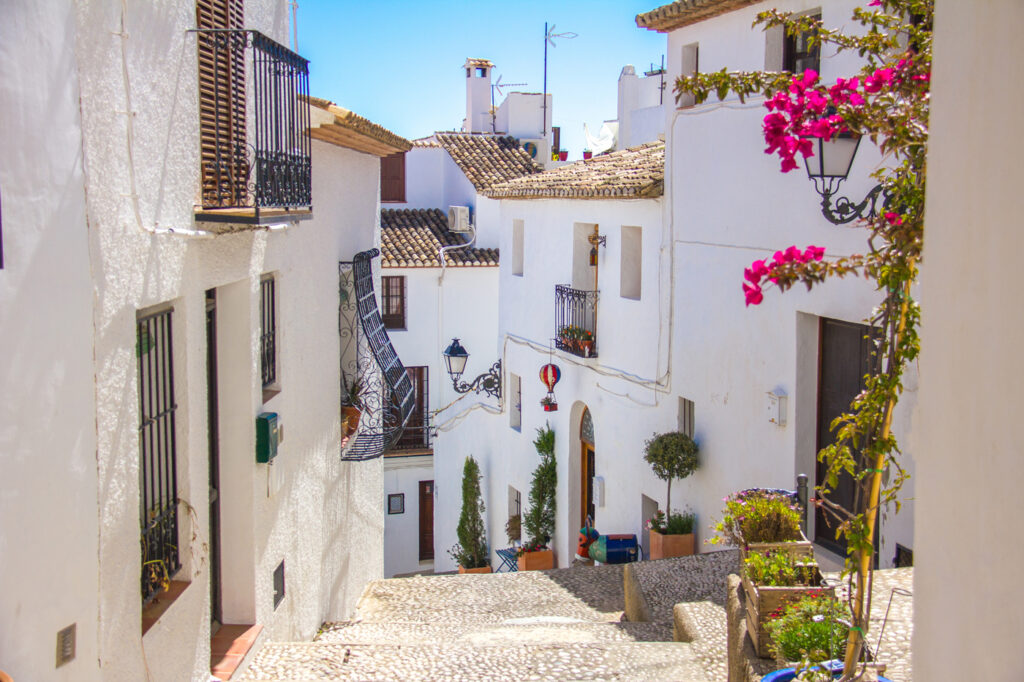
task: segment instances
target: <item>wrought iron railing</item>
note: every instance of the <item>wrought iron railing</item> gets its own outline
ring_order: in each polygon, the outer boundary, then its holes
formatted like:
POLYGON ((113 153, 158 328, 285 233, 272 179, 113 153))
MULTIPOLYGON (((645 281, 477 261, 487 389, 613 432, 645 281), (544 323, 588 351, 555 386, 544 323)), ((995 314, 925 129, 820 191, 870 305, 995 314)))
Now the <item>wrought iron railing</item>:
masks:
POLYGON ((339 262, 340 287, 339 330, 342 339, 341 366, 343 378, 359 376, 362 380, 362 413, 355 442, 343 450, 342 460, 363 461, 379 457, 399 440, 415 406, 415 398, 412 383, 391 342, 381 319, 373 286, 372 259, 380 254, 377 248, 358 253, 351 262, 339 262))
MULTIPOLYGON (((251 208, 257 217, 261 208, 297 209, 311 207, 311 142, 307 134, 310 118, 309 108, 308 61, 257 30, 195 29, 199 36, 201 141, 202 147, 202 200, 204 209, 251 208)), ((238 223, 238 217, 210 213, 203 216, 204 220, 227 220, 238 223)))
POLYGON ((427 421, 417 425, 406 424, 401 436, 390 449, 391 452, 398 452, 427 449, 431 448, 432 441, 431 436, 431 428, 429 422, 427 421))
POLYGON ((587 291, 573 288, 567 285, 555 285, 555 346, 559 349, 583 357, 596 357, 598 349, 597 326, 598 291, 587 291))

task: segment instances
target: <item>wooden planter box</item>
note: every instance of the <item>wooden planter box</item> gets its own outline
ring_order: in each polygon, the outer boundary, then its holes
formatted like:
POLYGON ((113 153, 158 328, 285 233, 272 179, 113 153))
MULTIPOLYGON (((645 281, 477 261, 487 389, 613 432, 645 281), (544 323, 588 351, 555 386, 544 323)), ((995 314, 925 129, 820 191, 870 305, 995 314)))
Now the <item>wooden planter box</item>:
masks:
POLYGON ((753 552, 762 553, 770 552, 785 551, 795 558, 813 557, 813 543, 807 539, 805 535, 801 532, 801 540, 771 543, 749 543, 740 546, 740 553, 741 565, 748 555, 753 552))
POLYGON ((693 555, 695 550, 695 534, 677 535, 664 535, 652 529, 650 533, 650 559, 660 559, 693 555))
POLYGON ((554 558, 553 549, 525 553, 517 559, 517 566, 519 571, 536 570, 546 570, 554 568, 554 558))
POLYGON ((460 565, 458 568, 458 574, 485 574, 492 573, 492 568, 488 566, 476 568, 465 568, 460 565))
MULTIPOLYGON (((756 585, 744 574, 742 580, 746 601, 746 612, 747 630, 758 656, 764 658, 771 658, 772 654, 768 646, 770 639, 765 630, 764 625, 772 613, 782 605, 812 594, 822 594, 835 597, 835 587, 803 586, 780 587, 756 585)), ((813 583, 820 585, 821 575, 816 565, 813 569, 813 583)))

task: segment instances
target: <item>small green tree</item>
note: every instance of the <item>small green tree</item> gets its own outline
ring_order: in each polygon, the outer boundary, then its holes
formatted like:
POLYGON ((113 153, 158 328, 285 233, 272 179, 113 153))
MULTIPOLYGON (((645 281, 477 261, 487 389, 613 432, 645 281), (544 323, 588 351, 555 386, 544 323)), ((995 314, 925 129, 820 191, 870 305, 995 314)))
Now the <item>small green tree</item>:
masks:
POLYGON ((541 462, 533 473, 529 498, 529 508, 523 519, 523 526, 527 533, 527 548, 531 549, 546 547, 554 533, 555 525, 557 473, 557 467, 554 450, 555 438, 554 432, 547 423, 544 428, 537 429, 537 437, 534 442, 535 447, 541 458, 541 462))
POLYGON ((464 568, 482 568, 490 565, 489 554, 486 542, 486 533, 482 515, 485 510, 485 506, 480 489, 480 471, 478 463, 472 456, 468 456, 464 464, 462 484, 462 508, 457 530, 459 542, 447 552, 464 568))
POLYGON ((682 479, 691 475, 697 469, 699 447, 687 434, 680 432, 667 432, 656 436, 646 442, 644 459, 651 467, 657 477, 666 481, 668 486, 666 504, 666 515, 671 515, 671 487, 673 479, 682 479))

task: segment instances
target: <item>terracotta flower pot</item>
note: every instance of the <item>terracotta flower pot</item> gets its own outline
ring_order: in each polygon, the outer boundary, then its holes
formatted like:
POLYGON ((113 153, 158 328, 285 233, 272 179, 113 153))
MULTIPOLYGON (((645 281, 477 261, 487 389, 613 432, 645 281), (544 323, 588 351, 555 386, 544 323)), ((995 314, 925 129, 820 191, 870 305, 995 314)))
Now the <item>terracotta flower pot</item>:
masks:
POLYGON ((559 160, 562 161, 566 161, 568 157, 568 152, 565 150, 561 150, 563 151, 559 151, 559 160))
POLYGON ((358 408, 350 406, 342 406, 341 410, 343 415, 347 418, 347 425, 345 425, 343 435, 347 437, 355 433, 357 429, 361 414, 361 412, 358 408))
POLYGON ((588 159, 592 158, 593 154, 591 151, 584 151, 583 153, 583 157, 584 159, 588 159))
POLYGON ((664 535, 652 529, 650 533, 650 559, 659 559, 694 555, 695 547, 695 534, 677 535, 664 535))
POLYGON ((546 570, 554 568, 554 557, 553 550, 549 549, 525 553, 517 559, 518 571, 537 570, 546 570))
POLYGON ((581 349, 585 357, 590 357, 592 352, 592 348, 594 343, 593 340, 582 340, 578 343, 580 343, 581 349))
POLYGON ((460 565, 458 568, 458 574, 483 574, 492 573, 492 569, 490 566, 486 566, 477 568, 465 568, 460 565))
POLYGON ((557 411, 558 407, 557 403, 542 403, 543 408, 545 412, 550 412, 557 411))

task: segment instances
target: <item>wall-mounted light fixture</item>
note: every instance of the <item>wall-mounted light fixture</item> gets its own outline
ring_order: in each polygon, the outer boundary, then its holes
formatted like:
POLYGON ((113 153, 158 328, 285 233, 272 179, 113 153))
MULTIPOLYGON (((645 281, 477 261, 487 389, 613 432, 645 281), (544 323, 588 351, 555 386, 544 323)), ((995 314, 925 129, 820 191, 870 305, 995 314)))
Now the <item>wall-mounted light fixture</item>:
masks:
POLYGON ((593 234, 588 236, 587 239, 592 247, 589 254, 589 263, 591 267, 596 267, 598 264, 598 246, 603 246, 606 242, 606 237, 598 235, 598 228, 595 224, 593 234))
POLYGON ((501 399, 501 359, 494 363, 488 372, 480 375, 471 382, 460 382, 459 380, 464 371, 469 355, 468 351, 461 345, 458 338, 453 338, 452 342, 443 353, 447 370, 453 382, 453 387, 457 393, 483 392, 496 398, 501 399))
POLYGON ((860 136, 848 132, 840 134, 827 142, 819 138, 814 141, 814 155, 804 158, 808 175, 822 199, 822 213, 827 220, 836 225, 846 224, 861 218, 870 219, 877 215, 876 206, 879 197, 883 197, 883 206, 889 202, 888 195, 882 196, 883 189, 881 184, 875 186, 860 203, 855 204, 845 197, 837 197, 833 204, 833 199, 842 181, 847 178, 860 142, 860 136))

